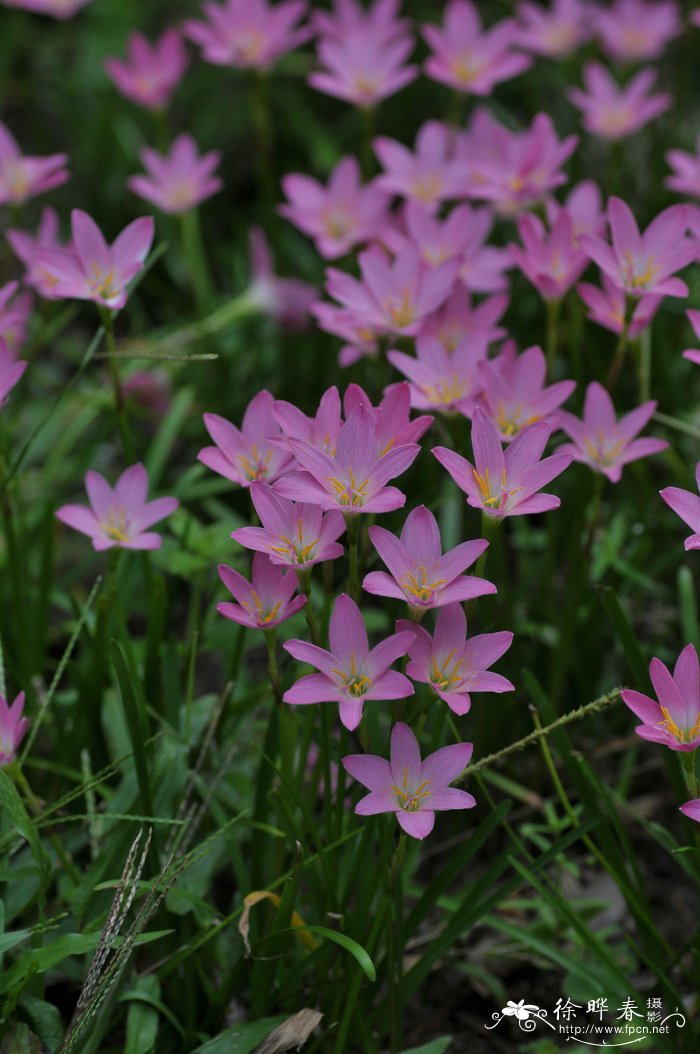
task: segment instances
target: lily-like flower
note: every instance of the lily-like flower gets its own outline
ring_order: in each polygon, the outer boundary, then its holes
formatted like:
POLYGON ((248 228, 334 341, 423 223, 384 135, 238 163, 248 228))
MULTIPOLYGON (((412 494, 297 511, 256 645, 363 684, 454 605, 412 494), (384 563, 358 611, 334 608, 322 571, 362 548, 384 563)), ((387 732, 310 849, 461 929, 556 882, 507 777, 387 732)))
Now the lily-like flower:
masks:
POLYGON ((419 336, 416 341, 416 357, 394 350, 390 351, 387 356, 392 365, 409 379, 411 402, 415 408, 433 410, 445 413, 461 413, 469 417, 482 388, 479 365, 485 360, 488 348, 487 337, 482 332, 476 337, 467 339, 452 351, 448 351, 434 336, 419 336))
POLYGON ((309 85, 319 91, 363 108, 372 108, 384 99, 396 93, 418 76, 417 67, 405 64, 414 48, 414 41, 410 35, 401 35, 389 40, 378 37, 368 28, 354 28, 345 37, 321 37, 316 48, 321 70, 308 76, 309 85))
POLYGON ((600 472, 613 483, 619 482, 624 464, 660 452, 669 446, 665 440, 650 438, 635 438, 648 422, 656 408, 656 402, 652 400, 644 403, 618 420, 611 397, 605 388, 597 382, 591 382, 586 389, 583 420, 566 411, 558 411, 559 426, 574 441, 561 447, 561 451, 569 451, 574 460, 588 465, 595 471, 600 472))
POLYGON ((293 439, 302 441, 310 444, 318 449, 333 455, 342 423, 342 409, 340 395, 337 387, 331 386, 321 397, 316 414, 312 417, 305 414, 293 404, 284 400, 277 400, 273 403, 272 412, 282 434, 274 437, 274 445, 291 452, 289 440, 293 439))
POLYGON ((483 634, 467 638, 467 621, 461 603, 454 603, 441 608, 438 614, 434 638, 423 627, 404 620, 397 621, 397 630, 413 629, 415 636, 408 653, 409 657, 406 673, 413 681, 430 685, 436 695, 446 702, 454 714, 465 715, 471 707, 471 692, 503 693, 515 690, 513 684, 506 678, 488 669, 506 652, 512 643, 513 633, 506 631, 483 634))
POLYGON ((176 28, 168 28, 152 46, 146 37, 138 32, 131 33, 127 40, 127 56, 125 60, 114 57, 106 58, 104 65, 105 71, 121 94, 137 104, 153 111, 165 110, 188 65, 188 57, 180 34, 176 28))
POLYGON ((480 282, 477 275, 479 263, 484 262, 484 253, 490 252, 482 245, 492 225, 492 219, 487 210, 474 209, 465 204, 457 206, 444 218, 438 218, 433 211, 425 206, 409 200, 404 208, 402 217, 405 232, 396 227, 387 229, 383 236, 383 243, 397 257, 414 247, 418 248, 425 263, 433 268, 451 260, 458 260, 460 276, 466 285, 476 291, 489 291, 493 288, 503 288, 502 267, 498 275, 498 284, 494 286, 490 273, 485 284, 483 275, 480 282), (469 279, 473 270, 476 284, 470 285, 469 279))
MULTIPOLYGON (((603 271, 601 275, 602 288, 583 282, 578 284, 576 288, 579 295, 589 310, 587 317, 597 324, 617 334, 621 334, 624 329, 628 307, 625 291, 621 288, 603 271)), ((637 299, 628 322, 628 338, 633 341, 649 326, 663 300, 662 295, 648 294, 637 299)))
MULTIPOLYGON (((693 533, 685 539, 684 546, 686 551, 700 549, 700 496, 684 489, 675 487, 668 487, 659 492, 664 501, 691 529, 693 533)), ((700 460, 696 466, 696 485, 700 491, 700 460)))
POLYGON ((481 96, 490 96, 496 84, 511 79, 528 69, 532 62, 529 56, 514 50, 519 41, 519 30, 514 19, 504 19, 486 30, 482 26, 477 7, 471 0, 449 0, 445 10, 443 27, 424 25, 422 33, 432 52, 425 65, 426 74, 431 78, 460 92, 481 96))
POLYGON ((140 157, 147 174, 131 176, 127 182, 132 191, 167 214, 182 215, 219 191, 223 185, 222 180, 213 174, 221 159, 221 154, 217 150, 201 155, 194 139, 184 132, 174 140, 167 154, 163 155, 148 147, 141 150, 140 157))
POLYGON ((448 354, 456 351, 465 341, 484 342, 487 346, 506 336, 507 330, 498 324, 509 303, 509 298, 505 295, 497 295, 483 299, 477 304, 473 304, 470 294, 462 288, 456 287, 440 309, 428 317, 418 336, 437 339, 448 354))
POLYGON ((609 140, 620 140, 634 133, 670 107, 672 100, 668 93, 649 94, 657 78, 654 69, 641 70, 627 85, 621 88, 606 68, 599 63, 588 63, 584 68, 583 76, 585 91, 577 88, 572 89, 567 93, 569 100, 582 112, 584 128, 589 132, 609 140))
POLYGON ((671 0, 617 0, 608 8, 595 8, 594 28, 604 50, 613 60, 621 62, 638 62, 659 59, 670 40, 681 33, 683 26, 678 4, 671 0))
POLYGON ((391 573, 371 572, 363 580, 363 589, 374 595, 391 597, 405 601, 411 610, 420 616, 425 610, 497 592, 495 585, 487 580, 463 574, 489 546, 485 539, 463 542, 443 555, 440 532, 435 516, 422 504, 411 511, 406 519, 399 538, 383 528, 375 526, 369 528, 370 538, 378 554, 391 573))
POLYGON ((254 227, 249 232, 251 280, 247 295, 262 313, 276 321, 282 327, 289 330, 297 330, 307 328, 312 305, 317 300, 318 290, 310 284, 300 279, 279 277, 276 273, 274 260, 266 237, 262 228, 254 227))
POLYGON ((227 565, 218 565, 219 578, 235 599, 236 603, 226 601, 217 604, 217 611, 226 618, 246 627, 270 630, 291 618, 305 606, 307 599, 305 594, 294 596, 299 585, 297 576, 292 570, 284 572, 261 552, 256 552, 253 558, 251 581, 227 565))
POLYGON ((11 355, 16 357, 25 341, 28 322, 32 307, 32 295, 27 292, 17 292, 19 285, 18 281, 11 281, 0 288, 0 339, 4 340, 11 355))
POLYGON ((517 224, 522 246, 511 244, 509 248, 511 259, 545 300, 559 300, 579 278, 589 263, 587 255, 575 242, 573 222, 566 209, 561 208, 548 232, 539 217, 528 213, 518 217, 517 224))
POLYGON ((536 54, 553 59, 561 58, 569 54, 590 38, 590 6, 583 0, 555 0, 546 8, 526 0, 517 5, 517 14, 521 26, 518 39, 519 45, 536 54))
POLYGON ((161 535, 147 530, 154 524, 172 514, 180 503, 173 497, 166 497, 147 502, 148 476, 145 468, 140 462, 124 470, 113 488, 97 471, 89 470, 86 475, 85 482, 90 507, 74 504, 65 505, 57 510, 56 516, 60 521, 91 538, 94 550, 101 551, 113 548, 151 550, 160 549, 162 542, 161 535))
POLYGON ((695 154, 676 149, 666 152, 665 159, 672 170, 672 174, 665 179, 665 186, 685 196, 700 198, 700 135, 696 140, 695 154))
POLYGON ((599 186, 592 180, 583 180, 571 189, 563 203, 551 197, 546 200, 545 205, 546 218, 551 229, 560 211, 565 210, 571 219, 573 226, 574 243, 578 246, 581 234, 599 234, 604 230, 606 223, 606 217, 602 207, 602 196, 599 186))
POLYGON ((184 24, 185 35, 201 48, 203 60, 216 65, 230 66, 239 69, 267 70, 281 57, 307 41, 311 32, 308 27, 299 27, 298 22, 306 14, 307 6, 305 0, 287 0, 272 6, 267 0, 227 0, 223 3, 215 3, 208 0, 203 5, 204 20, 187 20, 184 24))
POLYGON ((544 512, 558 508, 561 503, 559 498, 550 494, 537 492, 565 470, 571 464, 572 454, 559 452, 540 461, 550 435, 550 428, 543 422, 537 422, 524 428, 503 452, 496 424, 478 407, 472 417, 472 442, 474 453, 475 467, 466 459, 448 448, 436 447, 432 452, 458 485, 467 495, 467 503, 494 518, 544 512))
POLYGON ((403 831, 417 839, 424 839, 433 829, 436 811, 472 808, 477 803, 470 793, 448 785, 463 772, 470 759, 473 747, 472 743, 458 743, 441 748, 422 761, 416 736, 406 724, 398 721, 392 729, 389 760, 373 755, 362 754, 345 756, 342 763, 351 776, 370 791, 354 808, 358 815, 372 815, 385 812, 394 812, 403 831))
POLYGON ((20 205, 32 198, 63 184, 69 179, 69 174, 65 166, 69 159, 67 154, 62 153, 41 157, 23 155, 17 142, 6 126, 0 121, 0 204, 20 205))
POLYGON ((364 244, 378 237, 386 222, 389 196, 372 182, 363 187, 358 160, 351 156, 342 159, 331 173, 327 186, 304 174, 289 174, 283 178, 282 185, 289 203, 280 207, 279 212, 301 230, 313 239, 320 254, 328 260, 343 256, 356 246, 364 244))
POLYGON ((503 351, 496 359, 482 362, 479 367, 482 390, 480 404, 496 426, 502 441, 510 442, 525 428, 538 421, 545 421, 552 429, 556 427, 556 410, 569 398, 576 386, 574 381, 566 380, 546 386, 546 359, 540 346, 534 346, 517 355, 514 348, 503 351))
POLYGON ((435 121, 429 121, 421 126, 416 138, 414 153, 398 141, 385 137, 379 137, 373 140, 373 149, 384 171, 377 179, 378 186, 393 194, 416 201, 434 210, 442 202, 463 197, 467 168, 464 162, 455 159, 452 143, 453 137, 445 126, 435 121))
POLYGON ((28 719, 22 716, 25 702, 25 692, 20 692, 10 706, 4 696, 0 694, 0 767, 9 764, 15 760, 18 748, 26 732, 28 725, 28 719))
POLYGON ((325 510, 339 510, 346 515, 392 511, 405 505, 405 495, 395 487, 386 486, 389 480, 401 474, 412 464, 420 449, 416 442, 393 446, 383 453, 375 437, 373 414, 364 406, 357 406, 350 414, 340 430, 333 456, 318 449, 308 442, 292 439, 288 441, 301 471, 289 473, 277 481, 274 489, 283 496, 298 501, 318 505, 325 510))
POLYGON ((364 703, 370 700, 384 700, 403 699, 413 694, 413 685, 403 674, 390 669, 394 662, 406 654, 413 638, 410 632, 392 634, 370 651, 365 624, 359 608, 347 594, 341 594, 335 603, 329 626, 329 651, 302 640, 290 640, 283 646, 295 659, 313 666, 320 672, 301 677, 284 695, 283 701, 295 705, 338 702, 341 723, 351 731, 357 728, 362 718, 364 703))
POLYGON ((215 445, 203 448, 197 456, 200 461, 213 471, 244 487, 248 487, 254 481, 260 480, 271 483, 291 467, 292 460, 288 451, 280 449, 271 443, 271 439, 282 436, 282 431, 274 415, 274 398, 269 391, 262 389, 249 403, 244 414, 240 429, 224 418, 216 414, 206 413, 203 418, 205 426, 215 445))
POLYGON ((621 692, 622 701, 644 722, 634 730, 640 737, 649 741, 662 744, 673 750, 684 752, 694 751, 700 744, 700 670, 697 654, 693 645, 689 643, 680 653, 672 675, 664 663, 657 658, 653 658, 649 667, 649 673, 657 699, 653 699, 642 693, 628 689, 621 692))
POLYGON ((410 417, 411 395, 409 386, 405 381, 387 385, 379 405, 374 406, 365 391, 358 384, 350 384, 345 393, 344 408, 347 418, 357 406, 364 406, 372 415, 374 437, 379 451, 383 455, 393 448, 399 446, 418 443, 433 422, 431 415, 422 415, 414 419, 410 417))
POLYGON ((57 249, 38 250, 35 258, 37 266, 45 271, 55 298, 89 300, 103 307, 118 311, 126 304, 129 283, 143 267, 153 241, 154 223, 152 217, 142 217, 129 224, 109 247, 93 219, 82 210, 74 209, 71 215, 72 240, 74 251, 57 249))
POLYGON ((4 338, 0 337, 0 408, 12 390, 20 380, 28 364, 27 361, 16 359, 7 342, 4 338))
POLYGON ((689 209, 683 205, 672 206, 662 211, 641 234, 631 209, 624 201, 616 197, 610 197, 607 213, 611 231, 612 246, 599 236, 583 235, 580 244, 598 266, 620 288, 630 296, 637 297, 651 294, 686 297, 689 291, 686 283, 673 275, 695 259, 697 254, 696 242, 685 236, 689 221, 689 209))
POLYGON ((443 304, 452 290, 458 267, 457 261, 448 261, 433 268, 425 264, 418 249, 409 248, 392 262, 377 245, 359 254, 361 279, 357 279, 343 271, 332 268, 327 269, 327 291, 360 321, 385 332, 408 336, 416 335, 427 316, 443 304))
POLYGON ((53 299, 56 279, 37 262, 37 255, 44 250, 55 250, 72 251, 72 247, 62 244, 59 239, 59 222, 58 215, 54 209, 48 206, 43 208, 37 232, 34 236, 23 230, 11 229, 6 232, 7 239, 14 253, 25 266, 24 282, 33 288, 45 298, 53 299))
POLYGON ((341 367, 346 368, 363 358, 376 358, 379 353, 379 328, 370 326, 365 320, 357 317, 351 311, 327 302, 320 301, 311 305, 311 311, 320 329, 339 337, 344 343, 338 354, 338 362, 341 367))
POLYGON ((93 0, 4 0, 5 6, 26 10, 38 14, 49 16, 59 20, 66 21, 70 19, 81 9, 93 0))
POLYGON ((273 564, 298 570, 304 570, 320 562, 336 559, 344 554, 344 548, 337 540, 347 528, 342 513, 333 511, 324 514, 318 506, 294 503, 276 494, 269 485, 259 482, 252 482, 250 489, 251 498, 261 523, 262 527, 245 527, 235 530, 231 536, 243 546, 266 554, 273 564))
POLYGON ((680 806, 679 808, 682 813, 689 818, 699 823, 700 823, 700 797, 689 801, 680 806))
POLYGON ((410 20, 397 17, 401 0, 373 0, 367 7, 359 0, 332 0, 330 11, 320 10, 312 12, 312 24, 319 36, 342 40, 358 30, 364 30, 376 39, 387 42, 409 33, 411 28, 410 20))

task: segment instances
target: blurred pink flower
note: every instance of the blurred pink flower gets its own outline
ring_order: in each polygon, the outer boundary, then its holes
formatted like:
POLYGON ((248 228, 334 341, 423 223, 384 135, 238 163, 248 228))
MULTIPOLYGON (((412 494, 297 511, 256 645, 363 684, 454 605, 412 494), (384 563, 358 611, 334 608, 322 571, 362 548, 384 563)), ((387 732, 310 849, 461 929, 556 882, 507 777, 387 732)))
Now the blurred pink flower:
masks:
POLYGON ((559 448, 562 453, 568 453, 577 461, 588 465, 595 471, 600 472, 615 484, 620 481, 624 464, 660 452, 669 446, 665 440, 650 438, 635 438, 648 422, 656 408, 656 401, 647 401, 618 420, 610 395, 599 382, 591 382, 586 390, 582 420, 567 411, 558 411, 559 426, 574 441, 559 448))
POLYGON ((49 16, 61 20, 69 20, 82 8, 88 5, 93 0, 1 0, 5 7, 23 9, 35 13, 49 16))
POLYGON ((312 31, 307 27, 299 27, 298 23, 308 10, 306 0, 289 0, 276 4, 269 4, 267 0, 225 0, 224 4, 208 0, 203 5, 204 21, 188 19, 183 28, 186 36, 201 48, 203 58, 209 63, 243 69, 267 70, 282 56, 298 47, 309 39, 312 31))
POLYGON ((289 640, 284 645, 285 650, 299 661, 307 663, 320 671, 300 678, 284 695, 284 702, 296 705, 338 702, 340 721, 350 732, 357 728, 361 721, 365 701, 402 699, 414 694, 412 683, 402 674, 390 669, 395 661, 405 655, 412 640, 412 633, 394 633, 370 651, 364 619, 356 603, 347 594, 341 594, 335 602, 329 628, 329 651, 302 640, 289 640))
POLYGON ((155 416, 162 417, 171 406, 171 383, 169 375, 165 371, 157 369, 140 370, 132 374, 124 380, 122 385, 124 393, 132 401, 155 416))
POLYGON ((332 11, 317 10, 312 13, 312 22, 314 30, 321 36, 342 40, 358 30, 365 30, 369 36, 384 43, 409 33, 411 26, 410 20, 397 18, 401 0, 374 0, 365 8, 359 0, 332 0, 332 11))
MULTIPOLYGON (((685 539, 684 546, 686 551, 700 549, 700 496, 684 489, 673 487, 667 487, 660 491, 661 498, 691 529, 693 533, 685 539)), ((700 461, 695 468, 696 485, 700 491, 700 461)))
POLYGON ((115 310, 122 308, 127 300, 129 283, 143 267, 152 244, 154 233, 154 220, 150 217, 142 217, 134 221, 123 230, 111 246, 107 244, 101 232, 92 218, 82 210, 74 209, 71 214, 71 224, 73 249, 48 249, 36 250, 35 264, 47 273, 47 280, 55 298, 90 300, 103 307, 115 310))
POLYGON ((275 265, 265 234, 261 228, 253 227, 249 232, 251 282, 247 292, 252 303, 264 314, 276 321, 281 327, 291 330, 299 330, 307 327, 312 305, 317 299, 318 293, 316 287, 300 279, 279 277, 275 272, 275 265))
POLYGON ((482 391, 480 405, 497 427, 500 438, 509 443, 527 427, 537 421, 545 421, 553 430, 557 427, 556 412, 569 397, 577 386, 573 380, 565 380, 546 386, 546 359, 540 346, 532 346, 516 356, 514 348, 503 352, 495 359, 482 362, 479 367, 482 391))
POLYGON ((9 394, 21 378, 28 364, 25 360, 17 360, 4 338, 0 337, 0 408, 6 400, 9 394))
POLYGON ((37 254, 41 251, 58 249, 73 252, 71 245, 63 245, 59 239, 59 221, 57 213, 53 208, 46 206, 42 210, 39 226, 35 237, 21 229, 11 229, 6 232, 7 239, 14 253, 25 266, 24 282, 31 286, 45 298, 55 298, 54 290, 57 280, 37 262, 37 254))
POLYGON ((482 383, 479 373, 479 365, 486 357, 488 345, 486 334, 480 333, 464 339, 457 347, 448 352, 435 336, 421 334, 416 340, 416 357, 397 350, 390 350, 387 356, 392 365, 410 380, 411 403, 415 408, 433 410, 445 413, 461 413, 467 416, 471 414, 476 398, 481 392, 482 383))
POLYGON ((215 445, 206 447, 199 451, 197 458, 211 470, 244 487, 248 487, 254 481, 260 480, 271 483, 291 467, 292 461, 289 453, 272 444, 269 440, 281 436, 282 432, 273 412, 274 399, 269 391, 262 389, 249 403, 244 414, 240 429, 221 416, 206 412, 203 418, 205 426, 215 445))
POLYGON ((358 385, 353 383, 348 386, 344 399, 344 410, 347 418, 357 406, 363 406, 371 415, 374 438, 380 453, 384 454, 394 447, 409 444, 418 443, 433 422, 433 418, 428 415, 422 415, 414 419, 410 418, 411 398, 409 385, 405 381, 387 385, 384 389, 380 403, 374 406, 365 391, 358 385))
POLYGON ((682 813, 689 818, 697 822, 700 822, 700 797, 689 801, 680 806, 679 808, 682 813))
POLYGON ((29 721, 22 716, 25 702, 25 692, 20 692, 9 706, 4 696, 0 694, 0 767, 12 763, 15 759, 18 748, 26 732, 29 721))
POLYGON ((483 29, 476 5, 469 0, 449 0, 445 9, 443 26, 423 25, 422 33, 432 52, 425 65, 426 74, 431 78, 460 92, 482 96, 490 96, 496 84, 511 79, 530 67, 532 61, 530 57, 514 50, 520 34, 514 19, 504 19, 488 29, 483 29))
POLYGON ((497 295, 483 299, 478 304, 473 304, 469 293, 461 287, 456 287, 440 309, 428 316, 417 336, 435 338, 448 354, 452 354, 467 340, 478 342, 482 340, 488 345, 504 337, 507 331, 497 324, 508 306, 509 298, 505 295, 497 295))
POLYGON ((301 440, 333 456, 342 422, 342 408, 338 387, 332 386, 323 393, 319 402, 318 410, 314 416, 309 416, 293 404, 284 400, 275 400, 272 406, 272 413, 280 431, 280 435, 275 434, 272 444, 291 453, 290 439, 301 440))
POLYGON ((341 257, 358 245, 365 244, 378 236, 385 223, 389 198, 374 182, 362 185, 359 163, 354 156, 342 158, 330 175, 327 186, 304 174, 287 174, 281 182, 289 203, 279 207, 280 213, 314 240, 319 253, 326 259, 341 257))
POLYGON ((40 157, 23 155, 17 142, 6 126, 0 121, 0 204, 20 205, 32 198, 61 185, 70 178, 65 166, 69 159, 67 154, 63 153, 40 157))
POLYGON ((296 504, 278 495, 264 482, 252 482, 250 490, 252 501, 262 526, 247 526, 234 531, 231 536, 241 545, 266 554, 273 564, 301 570, 310 567, 319 562, 336 559, 344 554, 343 546, 336 540, 345 532, 346 526, 341 513, 333 511, 323 514, 320 507, 301 503, 296 504))
MULTIPOLYGON (((579 295, 589 310, 588 319, 617 334, 622 334, 626 320, 627 302, 625 293, 606 273, 601 273, 602 289, 588 283, 579 283, 576 288, 579 295)), ((632 340, 637 338, 649 325, 663 300, 662 296, 650 294, 637 299, 628 324, 628 337, 632 340)))
POLYGON ((389 192, 416 201, 430 208, 436 208, 442 202, 463 197, 467 172, 465 161, 455 159, 452 143, 453 136, 445 126, 435 121, 428 121, 422 125, 417 134, 414 153, 398 141, 385 137, 375 138, 373 142, 374 151, 384 171, 377 179, 377 185, 389 192))
POLYGON ((19 285, 17 280, 6 284, 0 288, 0 339, 4 340, 11 355, 15 358, 25 341, 28 321, 31 313, 32 303, 32 295, 27 292, 22 292, 16 295, 19 285))
POLYGON ((333 36, 320 38, 317 45, 317 56, 322 70, 309 74, 308 84, 319 91, 363 108, 370 108, 399 91, 419 75, 416 66, 405 64, 414 48, 413 38, 409 35, 395 35, 390 38, 376 36, 372 26, 354 27, 341 37, 333 36))
MULTIPOLYGON (((686 309, 686 315, 691 324, 696 337, 700 340, 700 311, 693 309, 686 309)), ((696 349, 686 349, 683 353, 683 357, 700 366, 700 350, 696 349)))
POLYGON ((327 302, 319 301, 311 305, 311 311, 320 329, 333 334, 345 342, 339 352, 338 359, 340 367, 349 367, 364 357, 376 358, 379 353, 379 344, 380 330, 359 319, 349 310, 327 302))
POLYGON ((599 63, 593 62, 585 65, 583 75, 585 91, 577 88, 570 89, 567 94, 569 99, 583 114, 583 126, 589 132, 610 140, 620 140, 638 131, 651 120, 667 110, 673 100, 668 93, 649 94, 657 78, 655 70, 648 68, 641 71, 624 87, 620 87, 607 69, 599 63))
POLYGON ((131 33, 127 40, 127 60, 109 57, 105 60, 104 67, 107 74, 120 92, 132 101, 153 111, 163 110, 168 106, 172 94, 180 82, 189 61, 179 30, 169 27, 152 46, 146 37, 138 32, 131 33))
POLYGON ((440 531, 434 514, 422 504, 411 511, 405 521, 399 538, 384 528, 377 526, 369 527, 369 536, 376 551, 390 573, 378 571, 368 573, 363 582, 363 589, 370 594, 403 600, 418 617, 427 610, 497 592, 494 584, 482 578, 462 573, 482 555, 489 543, 483 539, 464 541, 443 555, 440 531))
POLYGON ((90 537, 94 548, 99 551, 115 548, 146 550, 160 549, 162 542, 161 535, 147 530, 154 524, 172 514, 179 505, 178 500, 170 496, 147 502, 148 478, 146 470, 140 462, 124 470, 113 489, 100 473, 92 470, 87 471, 85 482, 90 507, 73 504, 62 506, 55 514, 61 522, 90 537))
POLYGON ((403 443, 383 452, 375 438, 373 416, 366 406, 360 405, 354 408, 341 428, 333 455, 319 450, 310 443, 294 439, 289 441, 300 470, 286 475, 276 482, 275 490, 283 496, 293 500, 318 505, 325 510, 339 509, 346 515, 392 511, 405 505, 405 495, 396 488, 386 486, 389 480, 403 473, 412 464, 420 449, 416 443, 403 443))
POLYGON ((548 233, 540 217, 528 213, 519 215, 517 219, 518 232, 523 246, 511 243, 509 250, 511 259, 545 300, 560 300, 579 278, 590 262, 588 256, 575 242, 573 222, 566 209, 562 208, 558 213, 548 233))
POLYGON ((682 27, 679 6, 672 0, 616 0, 611 7, 594 9, 594 27, 604 51, 613 59, 620 62, 643 61, 659 59, 670 40, 681 33, 682 27))
POLYGON ((641 738, 683 752, 695 751, 700 744, 700 671, 697 654, 693 645, 689 643, 680 653, 672 675, 664 663, 657 658, 653 658, 649 667, 649 673, 658 701, 642 693, 628 689, 622 691, 621 696, 624 702, 643 723, 634 729, 641 738))
POLYGON ((140 157, 148 175, 131 176, 127 182, 132 191, 166 213, 180 215, 190 210, 219 191, 223 185, 222 180, 213 174, 221 159, 221 153, 217 150, 200 155, 195 140, 184 132, 174 140, 167 155, 163 155, 148 147, 141 150, 140 157))
POLYGON ((672 206, 660 212, 641 235, 629 205, 617 197, 610 197, 607 213, 611 231, 612 248, 601 236, 584 235, 580 238, 582 247, 612 282, 630 296, 639 297, 652 293, 662 296, 686 297, 689 289, 684 281, 672 276, 696 258, 697 247, 694 241, 686 237, 690 216, 688 207, 681 205, 672 206))
POLYGON ((349 774, 370 791, 355 807, 356 814, 364 816, 393 811, 403 831, 413 838, 424 839, 433 829, 436 811, 473 808, 477 802, 470 793, 448 786, 468 765, 473 750, 472 743, 458 743, 441 748, 422 761, 416 736, 406 724, 398 721, 393 727, 391 736, 390 761, 375 755, 363 754, 349 755, 341 760, 349 774))
POLYGON ((444 447, 433 448, 432 452, 458 485, 467 495, 468 504, 495 518, 532 513, 539 513, 559 508, 560 498, 550 494, 537 494, 539 490, 563 472, 571 464, 572 454, 560 451, 540 461, 550 435, 550 428, 543 422, 537 422, 524 428, 503 452, 496 424, 478 407, 472 417, 472 443, 476 467, 456 452, 444 447))
POLYGON ((548 8, 523 0, 516 8, 521 27, 518 38, 520 46, 540 55, 553 59, 561 58, 569 54, 589 39, 591 34, 590 25, 590 4, 582 0, 553 0, 548 8))
POLYGON ((600 234, 606 226, 606 217, 602 207, 602 196, 599 186, 592 180, 584 180, 572 188, 562 204, 552 197, 547 198, 545 205, 545 211, 548 224, 551 228, 560 212, 564 209, 571 218, 573 225, 573 238, 577 245, 582 234, 600 234))
POLYGON ((508 631, 483 634, 467 638, 467 620, 461 603, 453 603, 441 608, 437 617, 435 632, 433 637, 421 626, 401 619, 397 623, 397 629, 413 630, 415 636, 408 653, 409 657, 406 673, 413 681, 430 685, 436 695, 445 701, 454 713, 464 716, 471 707, 470 692, 502 693, 515 690, 513 684, 504 677, 487 669, 509 649, 514 635, 508 631))
POLYGON ((673 173, 665 179, 665 186, 683 195, 700 198, 700 135, 696 140, 694 154, 676 149, 669 151, 665 154, 665 158, 673 173))
POLYGON ((356 321, 387 333, 411 336, 418 332, 426 317, 440 307, 452 290, 458 266, 457 261, 449 261, 432 268, 425 264, 418 249, 409 247, 395 259, 390 261, 385 252, 376 245, 359 254, 360 279, 333 268, 328 268, 326 288, 329 294, 355 316, 356 321))
POLYGON ((262 552, 256 552, 253 558, 251 581, 232 568, 223 564, 218 566, 219 577, 238 603, 228 601, 217 603, 217 611, 226 618, 239 624, 251 628, 270 630, 291 618, 305 606, 307 599, 305 595, 294 596, 298 586, 298 579, 294 571, 283 571, 262 552))

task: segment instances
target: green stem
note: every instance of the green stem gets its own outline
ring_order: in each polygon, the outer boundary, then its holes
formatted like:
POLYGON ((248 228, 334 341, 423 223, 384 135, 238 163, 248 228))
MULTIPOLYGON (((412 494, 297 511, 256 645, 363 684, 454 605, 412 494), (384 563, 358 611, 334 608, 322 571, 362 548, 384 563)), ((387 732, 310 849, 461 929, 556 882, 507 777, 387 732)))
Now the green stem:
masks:
POLYGON ((369 179, 373 174, 374 164, 374 158, 372 144, 374 133, 376 110, 374 106, 360 107, 360 115, 362 124, 360 150, 361 165, 363 174, 365 179, 369 179))
POLYGON ((360 576, 359 572, 360 554, 360 524, 359 515, 346 515, 346 520, 349 549, 349 595, 359 604, 360 592, 360 576))
POLYGON ((649 400, 651 387, 651 357, 652 353, 651 334, 651 327, 649 326, 640 334, 639 345, 639 383, 640 401, 645 402, 649 400))
POLYGON ((626 310, 624 323, 614 354, 607 380, 607 389, 612 392, 616 385, 622 369, 628 344, 629 324, 630 326, 629 310, 626 310))
POLYGON ((195 300, 200 313, 205 314, 211 310, 213 297, 211 281, 202 239, 198 208, 193 208, 180 216, 182 247, 195 300))
POLYGON ((275 189, 273 132, 268 94, 269 83, 265 73, 253 72, 251 83, 251 108, 256 138, 259 172, 263 199, 268 221, 272 221, 274 217, 275 189))
POLYGON ((546 307, 547 322, 546 341, 546 352, 548 371, 551 375, 555 363, 558 345, 558 333, 562 299, 560 298, 555 300, 548 299, 545 301, 546 307))
POLYGON ((265 631, 268 657, 268 673, 276 704, 281 706, 282 700, 282 696, 280 678, 276 655, 276 629, 275 628, 265 631))
POLYGON ((105 308, 100 310, 105 333, 109 370, 113 389, 115 413, 125 456, 128 464, 132 464, 135 459, 134 449, 127 416, 126 402, 120 376, 114 328, 114 313, 110 310, 105 308))
POLYGON ((486 563, 489 552, 500 523, 500 519, 493 516, 484 511, 482 512, 481 527, 481 537, 489 543, 487 547, 479 558, 474 572, 476 577, 483 577, 486 563))
POLYGON ((312 572, 312 568, 307 568, 296 573, 297 574, 302 592, 306 595, 307 601, 304 610, 311 640, 314 644, 319 645, 321 640, 318 623, 315 613, 312 601, 312 590, 311 586, 312 572))

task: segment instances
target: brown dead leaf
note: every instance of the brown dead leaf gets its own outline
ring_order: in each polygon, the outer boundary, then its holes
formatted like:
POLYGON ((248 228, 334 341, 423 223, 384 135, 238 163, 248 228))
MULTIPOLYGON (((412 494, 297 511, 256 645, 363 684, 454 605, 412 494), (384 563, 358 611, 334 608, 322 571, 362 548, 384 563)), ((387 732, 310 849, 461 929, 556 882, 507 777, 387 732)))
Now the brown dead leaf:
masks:
POLYGON ((323 1014, 306 1007, 285 1021, 279 1026, 254 1050, 253 1054, 283 1054, 288 1051, 300 1049, 305 1043, 323 1018, 323 1014))

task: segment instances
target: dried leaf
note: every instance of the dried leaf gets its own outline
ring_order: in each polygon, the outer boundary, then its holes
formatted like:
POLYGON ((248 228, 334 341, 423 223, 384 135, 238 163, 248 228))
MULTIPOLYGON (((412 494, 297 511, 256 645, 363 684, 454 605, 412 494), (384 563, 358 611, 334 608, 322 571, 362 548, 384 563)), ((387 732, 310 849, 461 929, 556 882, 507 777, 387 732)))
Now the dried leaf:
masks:
POLYGON ((280 1054, 292 1050, 299 1050, 305 1043, 323 1018, 322 1013, 305 1007, 275 1029, 255 1050, 252 1054, 280 1054))

